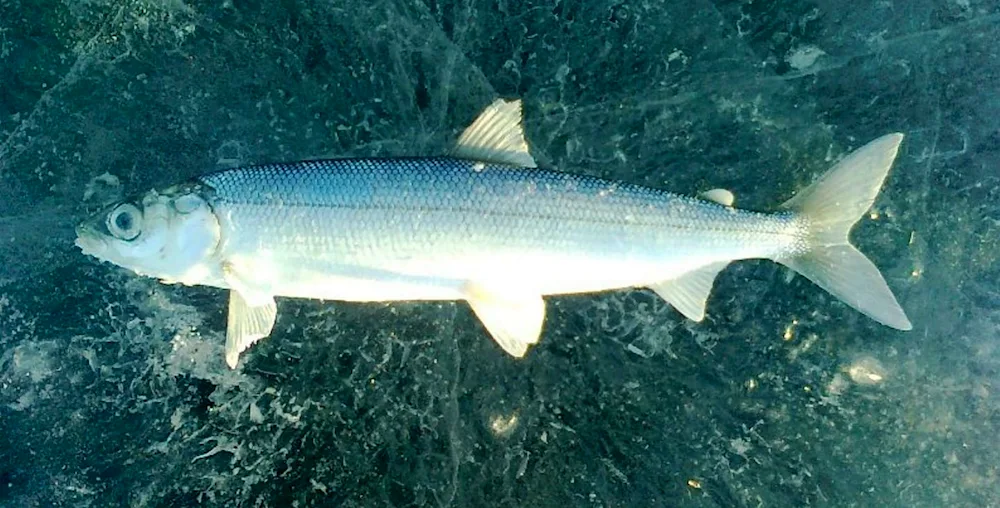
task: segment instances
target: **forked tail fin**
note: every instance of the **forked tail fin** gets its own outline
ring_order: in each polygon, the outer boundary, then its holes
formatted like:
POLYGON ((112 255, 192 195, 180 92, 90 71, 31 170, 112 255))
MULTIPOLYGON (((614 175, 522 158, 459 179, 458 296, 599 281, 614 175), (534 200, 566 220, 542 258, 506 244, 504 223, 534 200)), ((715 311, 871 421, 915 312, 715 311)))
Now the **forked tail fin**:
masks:
POLYGON ((775 260, 804 276, 857 310, 886 325, 902 330, 912 330, 912 325, 874 264, 850 243, 849 234, 852 227, 871 207, 896 156, 903 134, 895 133, 878 138, 845 157, 817 181, 797 194, 781 206, 798 213, 808 221, 808 249, 803 255, 775 260))

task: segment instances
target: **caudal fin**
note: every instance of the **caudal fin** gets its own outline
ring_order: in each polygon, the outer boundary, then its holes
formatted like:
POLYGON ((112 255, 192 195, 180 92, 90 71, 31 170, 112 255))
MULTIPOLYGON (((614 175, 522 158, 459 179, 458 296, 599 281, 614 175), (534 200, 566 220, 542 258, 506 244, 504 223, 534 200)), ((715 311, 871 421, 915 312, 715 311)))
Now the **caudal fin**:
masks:
POLYGON ((817 181, 783 204, 784 208, 797 212, 806 219, 808 226, 808 249, 804 254, 776 260, 804 276, 857 310, 886 325, 902 330, 912 330, 912 325, 874 264, 850 243, 849 234, 852 227, 871 207, 896 156, 903 134, 895 133, 878 138, 845 157, 817 181))

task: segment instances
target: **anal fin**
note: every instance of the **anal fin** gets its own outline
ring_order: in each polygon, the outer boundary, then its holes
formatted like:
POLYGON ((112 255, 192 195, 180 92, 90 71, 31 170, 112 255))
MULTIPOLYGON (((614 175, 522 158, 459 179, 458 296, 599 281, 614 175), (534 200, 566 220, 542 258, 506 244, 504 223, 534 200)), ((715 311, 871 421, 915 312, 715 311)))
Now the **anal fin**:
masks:
POLYGON ((538 342, 545 315, 545 304, 541 295, 507 291, 470 284, 467 288, 466 298, 474 312, 497 343, 510 355, 519 358, 524 356, 529 346, 538 342))
POLYGON ((235 369, 238 363, 239 355, 259 340, 270 335, 276 319, 276 305, 273 298, 262 305, 250 306, 239 292, 232 290, 229 297, 225 359, 230 368, 235 369))
POLYGON ((700 321, 704 318, 707 301, 718 273, 727 266, 729 262, 720 262, 710 264, 676 278, 652 284, 647 286, 669 303, 682 314, 689 319, 695 321, 700 321))

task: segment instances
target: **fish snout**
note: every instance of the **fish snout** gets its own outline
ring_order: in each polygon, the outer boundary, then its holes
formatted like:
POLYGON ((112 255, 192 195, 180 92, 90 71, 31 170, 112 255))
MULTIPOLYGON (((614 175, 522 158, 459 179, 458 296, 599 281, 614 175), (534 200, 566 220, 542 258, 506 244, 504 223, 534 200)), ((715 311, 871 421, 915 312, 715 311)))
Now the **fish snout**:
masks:
POLYGON ((85 254, 97 257, 106 249, 106 243, 102 235, 91 226, 87 221, 76 226, 76 238, 74 244, 85 254))

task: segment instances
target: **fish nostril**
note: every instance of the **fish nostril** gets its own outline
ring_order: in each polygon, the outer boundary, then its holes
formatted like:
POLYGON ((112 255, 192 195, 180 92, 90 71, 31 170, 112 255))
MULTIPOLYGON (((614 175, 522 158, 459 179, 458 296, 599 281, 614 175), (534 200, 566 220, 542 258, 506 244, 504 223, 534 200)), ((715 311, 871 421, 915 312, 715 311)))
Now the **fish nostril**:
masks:
POLYGON ((93 228, 86 223, 79 223, 75 228, 75 232, 78 237, 87 236, 92 236, 95 232, 93 228))

